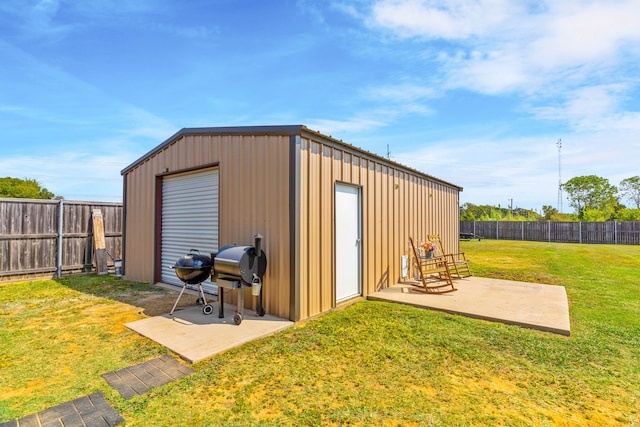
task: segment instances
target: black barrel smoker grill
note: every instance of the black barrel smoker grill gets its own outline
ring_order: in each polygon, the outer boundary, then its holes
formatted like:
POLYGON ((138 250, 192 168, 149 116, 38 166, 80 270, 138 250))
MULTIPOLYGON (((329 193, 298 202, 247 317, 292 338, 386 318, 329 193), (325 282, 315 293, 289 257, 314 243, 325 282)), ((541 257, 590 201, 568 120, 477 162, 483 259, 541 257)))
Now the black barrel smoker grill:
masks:
POLYGON ((224 289, 238 289, 238 295, 237 310, 234 316, 234 323, 238 325, 243 321, 244 299, 244 287, 252 287, 252 295, 258 297, 256 313, 260 316, 264 316, 262 280, 267 266, 266 254, 261 250, 263 236, 257 233, 254 237, 254 246, 227 245, 221 248, 213 259, 213 274, 212 281, 218 285, 219 317, 224 318, 224 289))

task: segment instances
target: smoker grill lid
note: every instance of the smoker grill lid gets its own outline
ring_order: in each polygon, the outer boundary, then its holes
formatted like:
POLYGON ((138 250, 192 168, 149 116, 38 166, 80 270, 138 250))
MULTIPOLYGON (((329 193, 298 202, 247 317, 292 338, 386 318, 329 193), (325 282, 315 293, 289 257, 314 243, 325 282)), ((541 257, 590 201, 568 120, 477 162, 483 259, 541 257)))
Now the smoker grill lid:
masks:
POLYGON ((261 280, 264 275, 267 265, 266 254, 261 250, 261 256, 255 257, 255 248, 251 246, 245 246, 229 245, 221 248, 214 259, 215 274, 223 276, 225 275, 239 277, 246 283, 252 283, 253 279, 253 274, 256 274, 261 280))

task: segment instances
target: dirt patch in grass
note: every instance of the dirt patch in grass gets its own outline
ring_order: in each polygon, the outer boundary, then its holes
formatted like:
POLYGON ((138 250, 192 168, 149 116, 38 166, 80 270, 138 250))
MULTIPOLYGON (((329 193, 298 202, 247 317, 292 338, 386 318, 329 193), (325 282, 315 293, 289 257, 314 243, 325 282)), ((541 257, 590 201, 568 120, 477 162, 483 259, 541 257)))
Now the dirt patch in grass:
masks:
MULTIPOLYGON (((171 310, 179 293, 170 291, 170 292, 160 294, 155 292, 154 293, 144 294, 134 297, 131 301, 126 303, 133 305, 142 309, 144 314, 148 316, 156 316, 169 313, 171 310)), ((184 294, 176 307, 176 310, 194 306, 196 305, 197 296, 189 294, 184 294)), ((209 298, 206 299, 209 303, 209 298)), ((210 295, 209 297, 213 299, 210 295)))
MULTIPOLYGON (((142 292, 128 297, 120 298, 121 302, 137 307, 140 313, 150 317, 166 314, 170 312, 176 299, 178 294, 174 292, 160 293, 156 291, 150 292, 142 292)), ((182 309, 196 305, 196 301, 197 297, 188 294, 182 296, 175 310, 182 309)))
MULTIPOLYGON (((102 297, 136 307, 140 313, 150 317, 169 313, 177 297, 180 288, 170 289, 156 285, 141 283, 130 282, 109 276, 82 276, 63 279, 59 282, 67 287, 82 293, 102 297)), ((197 296, 185 292, 181 298, 176 309, 181 309, 196 305, 197 296)))

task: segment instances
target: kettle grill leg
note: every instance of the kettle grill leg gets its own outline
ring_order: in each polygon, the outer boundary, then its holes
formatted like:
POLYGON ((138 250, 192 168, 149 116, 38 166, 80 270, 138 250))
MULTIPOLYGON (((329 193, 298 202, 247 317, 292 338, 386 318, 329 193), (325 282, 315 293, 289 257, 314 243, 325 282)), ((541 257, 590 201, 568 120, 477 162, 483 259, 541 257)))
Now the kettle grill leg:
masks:
POLYGON ((172 315, 182 295, 185 290, 187 285, 185 283, 182 288, 173 306, 171 311, 170 311, 169 315, 172 315))

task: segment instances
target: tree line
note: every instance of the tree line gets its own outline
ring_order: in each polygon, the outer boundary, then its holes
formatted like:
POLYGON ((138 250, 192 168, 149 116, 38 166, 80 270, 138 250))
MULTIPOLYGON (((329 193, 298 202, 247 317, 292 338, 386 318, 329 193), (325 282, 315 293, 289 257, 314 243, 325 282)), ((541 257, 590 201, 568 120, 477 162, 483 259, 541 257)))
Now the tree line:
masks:
POLYGON ((0 178, 0 197, 7 198, 18 198, 41 199, 52 199, 56 197, 55 194, 43 187, 34 179, 30 179, 26 178, 24 179, 8 177, 0 178))
POLYGON ((486 205, 477 205, 466 203, 460 206, 460 220, 465 221, 509 220, 520 221, 535 221, 546 220, 562 222, 571 221, 597 222, 608 221, 631 221, 640 220, 640 175, 624 179, 616 186, 611 184, 608 179, 594 175, 575 177, 565 182, 561 187, 567 199, 569 206, 575 210, 571 213, 563 213, 549 205, 543 205, 540 213, 534 210, 527 209, 486 205), (628 202, 627 206, 622 202, 628 202))

